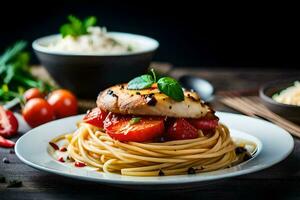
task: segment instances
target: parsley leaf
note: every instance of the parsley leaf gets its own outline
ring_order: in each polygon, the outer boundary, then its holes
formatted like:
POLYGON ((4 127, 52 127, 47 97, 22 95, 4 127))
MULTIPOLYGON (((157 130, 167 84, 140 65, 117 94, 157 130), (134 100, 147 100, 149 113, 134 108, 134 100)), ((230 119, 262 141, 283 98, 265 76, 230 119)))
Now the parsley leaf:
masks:
POLYGON ((75 37, 89 33, 87 32, 88 28, 95 25, 97 21, 97 18, 93 16, 85 18, 83 21, 76 17, 72 15, 69 15, 68 17, 69 23, 63 24, 60 28, 60 32, 63 38, 69 35, 75 37))

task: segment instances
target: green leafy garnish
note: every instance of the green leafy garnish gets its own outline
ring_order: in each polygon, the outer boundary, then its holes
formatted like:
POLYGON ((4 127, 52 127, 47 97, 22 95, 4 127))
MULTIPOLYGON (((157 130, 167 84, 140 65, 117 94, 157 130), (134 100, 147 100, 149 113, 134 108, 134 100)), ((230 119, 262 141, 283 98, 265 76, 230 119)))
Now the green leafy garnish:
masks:
POLYGON ((30 68, 29 64, 30 56, 28 52, 24 51, 27 44, 25 41, 20 41, 15 43, 12 47, 7 49, 0 58, 0 101, 5 101, 3 102, 9 101, 17 97, 21 97, 25 90, 32 87, 35 87, 39 89, 43 92, 49 91, 52 87, 50 85, 42 81, 37 79, 31 75, 30 68))
POLYGON ((69 35, 75 37, 82 35, 84 35, 88 33, 87 31, 89 27, 94 26, 97 22, 97 18, 93 16, 88 17, 83 20, 81 20, 78 18, 72 15, 69 15, 68 17, 69 23, 67 23, 61 26, 60 28, 60 32, 63 38, 69 35))
POLYGON ((151 88, 150 87, 155 83, 157 83, 158 87, 159 90, 176 101, 183 101, 184 99, 184 94, 181 86, 178 82, 178 81, 170 77, 160 77, 157 82, 157 78, 156 74, 152 68, 151 70, 151 74, 153 75, 147 74, 134 78, 128 84, 128 89, 134 90, 151 88))
POLYGON ((177 101, 183 101, 184 99, 184 94, 182 88, 178 82, 174 79, 170 77, 163 77, 159 79, 157 83, 159 90, 168 96, 177 101))
POLYGON ((130 126, 131 125, 138 123, 141 119, 141 117, 133 117, 129 122, 130 126))
POLYGON ((154 82, 154 80, 152 76, 147 74, 143 75, 142 75, 131 80, 128 84, 128 89, 135 90, 139 89, 143 89, 150 88, 154 82))

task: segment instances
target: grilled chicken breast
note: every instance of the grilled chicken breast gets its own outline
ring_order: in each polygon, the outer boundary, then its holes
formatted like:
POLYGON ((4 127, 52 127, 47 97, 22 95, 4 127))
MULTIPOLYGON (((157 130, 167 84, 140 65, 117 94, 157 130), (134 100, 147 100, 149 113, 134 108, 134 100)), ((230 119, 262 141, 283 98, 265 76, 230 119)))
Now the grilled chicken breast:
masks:
POLYGON ((127 90, 127 84, 121 84, 109 88, 100 93, 97 99, 97 106, 106 111, 122 114, 144 115, 153 116, 160 116, 191 118, 199 118, 204 116, 211 111, 211 108, 205 104, 203 102, 195 92, 188 91, 184 91, 184 101, 178 102, 172 99, 166 95, 160 92, 157 88, 153 88, 140 90, 127 90))

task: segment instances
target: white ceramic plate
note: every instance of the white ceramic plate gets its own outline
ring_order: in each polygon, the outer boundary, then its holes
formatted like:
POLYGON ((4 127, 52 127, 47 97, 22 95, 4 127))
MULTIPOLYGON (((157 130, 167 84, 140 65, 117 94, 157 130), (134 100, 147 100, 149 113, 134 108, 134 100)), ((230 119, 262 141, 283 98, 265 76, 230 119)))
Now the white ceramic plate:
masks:
POLYGON ((93 171, 82 168, 77 168, 54 160, 47 151, 49 141, 59 135, 75 130, 75 123, 82 118, 82 115, 63 119, 51 122, 31 130, 21 137, 16 143, 15 150, 18 157, 25 163, 33 167, 44 171, 78 179, 92 181, 119 186, 133 187, 134 186, 143 187, 159 185, 164 186, 177 187, 181 185, 193 185, 199 183, 246 174, 264 169, 273 165, 279 162, 287 157, 293 149, 294 143, 293 139, 286 131, 271 123, 261 120, 241 115, 221 112, 216 112, 220 118, 221 122, 229 126, 233 138, 239 138, 249 140, 256 143, 258 147, 257 152, 252 159, 239 165, 227 169, 193 175, 163 176, 165 177, 131 177, 112 174, 106 174, 93 171))

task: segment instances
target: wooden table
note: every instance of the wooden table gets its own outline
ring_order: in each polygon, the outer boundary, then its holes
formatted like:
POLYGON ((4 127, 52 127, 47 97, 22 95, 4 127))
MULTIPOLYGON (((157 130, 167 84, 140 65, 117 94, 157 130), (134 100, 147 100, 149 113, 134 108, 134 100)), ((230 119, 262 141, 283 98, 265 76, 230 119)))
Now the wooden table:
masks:
MULTIPOLYGON (((99 184, 75 180, 59 176, 36 170, 24 164, 14 154, 8 153, 11 150, 0 148, 0 173, 10 180, 17 179, 23 181, 23 186, 16 188, 7 188, 7 183, 0 183, 0 199, 65 199, 90 198, 102 200, 129 197, 132 199, 176 199, 180 198, 191 199, 210 198, 227 199, 245 199, 255 199, 259 197, 268 199, 273 198, 300 198, 300 140, 295 137, 295 148, 291 155, 285 160, 278 164, 268 169, 255 173, 228 179, 204 185, 193 190, 161 191, 136 191, 117 188, 99 184), (6 156, 11 162, 7 165, 1 161, 6 156)), ((220 69, 210 68, 175 68, 167 72, 175 77, 185 74, 191 74, 200 76, 212 82, 216 88, 217 94, 213 104, 217 110, 235 112, 224 106, 217 101, 220 97, 221 91, 229 90, 233 91, 257 88, 261 84, 267 81, 287 78, 292 76, 296 76, 300 77, 300 70, 289 71, 285 69, 280 70, 256 69, 229 69, 224 68, 220 69)))

